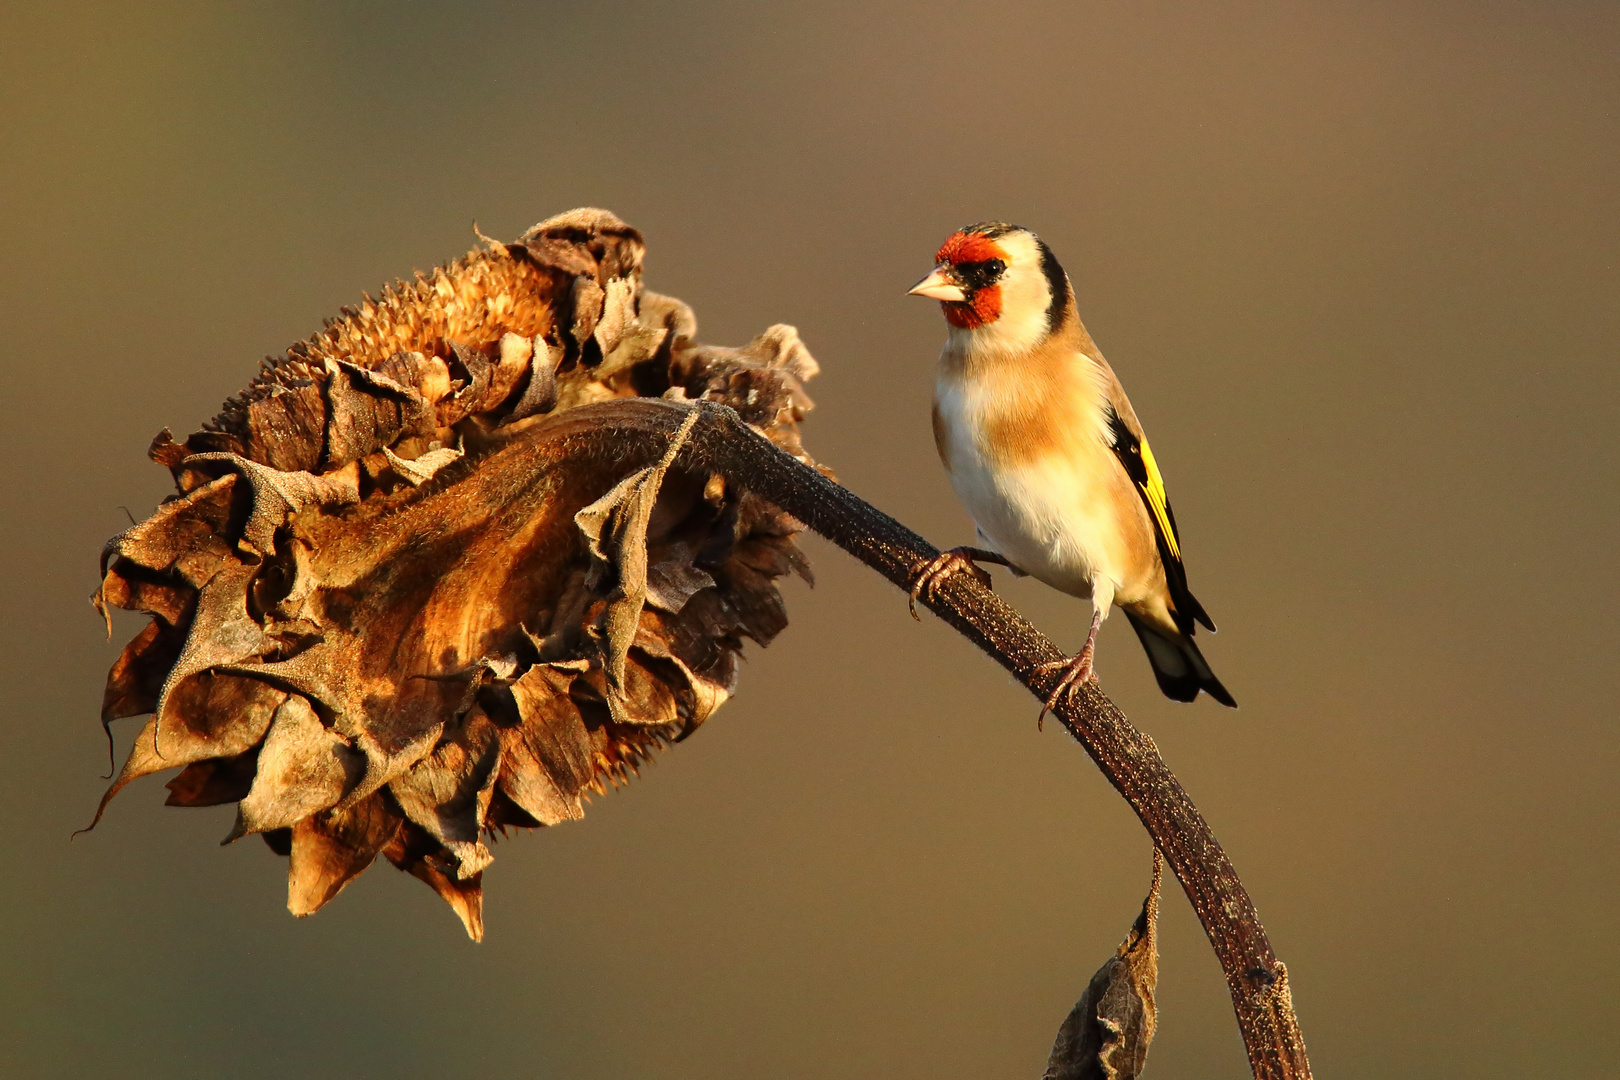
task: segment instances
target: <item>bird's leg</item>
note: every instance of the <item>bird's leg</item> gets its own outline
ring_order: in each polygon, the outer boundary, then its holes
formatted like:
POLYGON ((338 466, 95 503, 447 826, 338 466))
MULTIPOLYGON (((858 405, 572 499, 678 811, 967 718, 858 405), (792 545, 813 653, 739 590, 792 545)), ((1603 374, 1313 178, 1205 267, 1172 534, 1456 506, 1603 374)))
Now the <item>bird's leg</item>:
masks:
POLYGON ((910 611, 913 618, 921 621, 915 606, 920 595, 925 601, 932 600, 939 585, 950 576, 963 571, 969 572, 985 587, 990 587, 991 581, 987 572, 975 564, 985 562, 1011 567, 1011 563, 1001 554, 985 549, 967 546, 958 546, 943 552, 927 563, 914 575, 910 592, 910 611))
POLYGON ((1072 658, 1044 663, 1037 666, 1036 671, 1063 669, 1063 674, 1045 701, 1037 720, 1038 729, 1042 728, 1045 715, 1056 708, 1063 698, 1072 694, 1075 688, 1093 678, 1094 653, 1096 640, 1104 615, 1104 608, 1097 607, 1094 613, 1087 639, 1081 650, 1072 658))

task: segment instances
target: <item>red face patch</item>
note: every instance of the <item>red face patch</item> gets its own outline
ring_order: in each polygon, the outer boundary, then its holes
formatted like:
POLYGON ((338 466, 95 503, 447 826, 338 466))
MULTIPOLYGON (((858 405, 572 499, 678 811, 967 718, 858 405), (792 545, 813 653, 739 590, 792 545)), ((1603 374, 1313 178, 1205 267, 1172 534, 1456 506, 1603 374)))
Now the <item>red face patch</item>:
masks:
POLYGON ((974 291, 962 302, 940 302, 944 315, 950 324, 958 328, 975 329, 997 319, 1001 312, 1000 286, 987 286, 974 291))
MULTIPOLYGON (((960 302, 941 302, 944 315, 951 325, 958 328, 975 329, 997 319, 1002 312, 1001 289, 996 285, 987 285, 968 292, 967 298, 960 302)), ((986 262, 992 259, 1007 260, 1007 254, 994 241, 982 234, 958 231, 949 237, 936 253, 936 262, 957 266, 986 262)))
POLYGON ((948 262, 954 265, 986 261, 994 258, 1006 260, 1006 253, 989 238, 980 233, 965 233, 959 231, 948 238, 936 254, 936 262, 948 262))

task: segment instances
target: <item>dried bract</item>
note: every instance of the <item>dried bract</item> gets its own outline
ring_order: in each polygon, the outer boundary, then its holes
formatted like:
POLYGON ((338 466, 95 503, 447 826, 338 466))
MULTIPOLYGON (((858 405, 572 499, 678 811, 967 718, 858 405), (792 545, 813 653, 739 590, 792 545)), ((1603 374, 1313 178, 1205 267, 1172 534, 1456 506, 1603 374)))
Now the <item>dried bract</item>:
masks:
POLYGON ((680 461, 683 426, 658 463, 633 467, 567 436, 613 417, 612 400, 636 396, 720 402, 801 461, 799 424, 811 405, 802 385, 817 369, 792 327, 775 326, 739 350, 698 345, 688 306, 641 288, 642 237, 607 211, 582 209, 547 220, 510 245, 494 245, 365 301, 273 361, 202 430, 179 443, 165 430, 149 452, 173 472, 178 491, 149 518, 107 542, 95 604, 148 612, 152 617, 110 671, 102 719, 152 714, 97 812, 132 779, 171 768, 170 805, 238 804, 231 840, 256 832, 289 860, 289 909, 301 916, 317 911, 380 854, 433 887, 480 938, 481 881, 492 833, 580 818, 585 798, 629 777, 654 751, 693 732, 733 691, 743 639, 768 644, 788 621, 775 580, 807 565, 793 541, 800 525, 772 505, 680 461))
POLYGON ((1155 849, 1153 880, 1139 917, 1114 955, 1098 970, 1058 1033, 1043 1080, 1134 1080, 1142 1074, 1157 1022, 1156 992, 1157 972, 1156 924, 1162 874, 1162 855, 1155 849))

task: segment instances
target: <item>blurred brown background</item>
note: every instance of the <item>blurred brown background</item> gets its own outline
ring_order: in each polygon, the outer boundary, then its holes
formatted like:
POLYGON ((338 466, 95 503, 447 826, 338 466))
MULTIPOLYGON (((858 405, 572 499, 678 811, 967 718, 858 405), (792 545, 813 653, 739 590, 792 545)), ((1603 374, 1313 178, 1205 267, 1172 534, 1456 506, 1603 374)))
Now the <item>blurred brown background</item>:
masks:
MULTIPOLYGON (((612 207, 648 236, 648 284, 693 303, 708 341, 739 343, 775 320, 795 323, 824 366, 806 442, 848 485, 943 545, 971 537, 932 454, 926 405, 943 324, 934 305, 903 297, 947 232, 973 219, 1004 217, 1040 230, 1071 271, 1086 321, 1130 389, 1170 481, 1196 591, 1224 629, 1204 647, 1243 709, 1166 702, 1122 618, 1104 631, 1102 682, 1156 740, 1227 846, 1295 979, 1296 1000, 1319 1076, 1606 1077, 1616 1069, 1616 915, 1616 341, 1620 334, 1620 9, 1611 4, 962 4, 899 5, 6 4, 0 58, 0 396, 5 404, 0 649, 9 704, 0 753, 9 878, 0 901, 0 1075, 23 1077, 1038 1077, 1058 1022, 1133 918, 1149 876, 1149 843, 1126 807, 1058 727, 1036 733, 1034 702, 936 620, 912 624, 900 593, 818 541, 818 589, 787 588, 794 626, 748 666, 740 693, 702 732, 574 824, 501 844, 487 880, 488 940, 475 947, 429 890, 382 865, 305 923, 285 914, 283 864, 256 841, 217 850, 232 811, 164 810, 160 780, 132 787, 96 832, 68 843, 100 794, 106 755, 96 717, 105 669, 138 622, 124 617, 108 645, 88 605, 100 543, 164 496, 168 477, 143 454, 156 429, 194 430, 256 367, 365 290, 468 250, 474 222, 500 238, 576 204, 612 207)), ((1151 1076, 1241 1077, 1246 1068, 1218 966, 1174 886, 1165 905, 1160 1029, 1151 1076)), ((1086 606, 998 573, 996 585, 1069 649, 1084 633, 1086 606)))

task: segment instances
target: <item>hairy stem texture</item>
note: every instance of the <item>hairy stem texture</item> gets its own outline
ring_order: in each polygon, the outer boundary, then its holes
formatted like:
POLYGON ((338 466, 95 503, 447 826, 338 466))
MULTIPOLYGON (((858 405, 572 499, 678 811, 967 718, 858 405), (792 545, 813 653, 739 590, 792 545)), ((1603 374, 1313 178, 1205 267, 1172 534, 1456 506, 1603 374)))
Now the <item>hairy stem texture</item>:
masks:
MULTIPOLYGON (((1286 966, 1276 957, 1247 892, 1209 826, 1147 735, 1136 729, 1093 680, 1083 686, 1053 712, 1131 806, 1181 882, 1222 965, 1256 1080, 1304 1080, 1312 1075, 1291 998, 1286 966)), ((623 400, 577 409, 514 436, 514 441, 565 439, 575 443, 569 452, 608 455, 626 466, 644 466, 658 460, 694 406, 701 414, 679 456, 683 466, 716 471, 734 484, 770 500, 907 592, 918 571, 940 553, 926 540, 814 469, 775 447, 723 407, 643 398, 623 400)), ((963 573, 944 580, 924 604, 1009 671, 1041 701, 1050 694, 1063 672, 1041 666, 1064 658, 1059 649, 992 591, 963 573)))

